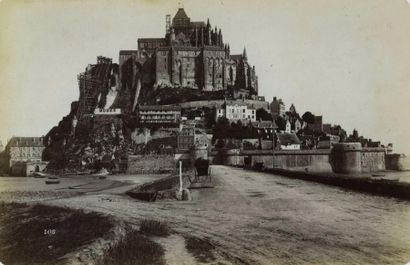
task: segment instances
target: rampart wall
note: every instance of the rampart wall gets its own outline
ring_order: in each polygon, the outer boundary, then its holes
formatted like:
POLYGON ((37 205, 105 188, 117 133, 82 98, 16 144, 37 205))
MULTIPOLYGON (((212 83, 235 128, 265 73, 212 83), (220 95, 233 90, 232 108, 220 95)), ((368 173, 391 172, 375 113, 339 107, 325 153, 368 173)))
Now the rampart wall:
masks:
POLYGON ((406 156, 402 154, 387 154, 385 158, 386 164, 386 169, 391 170, 399 170, 399 171, 407 169, 405 163, 406 156))
POLYGON ((276 168, 295 171, 316 172, 354 173, 372 172, 385 170, 385 154, 383 149, 379 148, 362 148, 358 145, 343 144, 331 150, 329 149, 305 150, 283 150, 279 151, 265 150, 254 150, 224 149, 214 150, 208 155, 212 164, 220 164, 243 167, 252 167, 258 163, 263 163, 265 168, 276 168))

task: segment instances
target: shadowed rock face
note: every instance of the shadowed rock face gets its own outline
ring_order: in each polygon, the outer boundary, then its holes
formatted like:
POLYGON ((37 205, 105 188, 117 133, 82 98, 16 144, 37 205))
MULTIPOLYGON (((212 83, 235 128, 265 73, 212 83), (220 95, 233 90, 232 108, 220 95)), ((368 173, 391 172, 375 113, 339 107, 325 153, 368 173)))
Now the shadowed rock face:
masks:
POLYGON ((120 80, 119 66, 112 63, 111 59, 103 57, 98 57, 97 64, 87 66, 84 72, 78 75, 79 87, 79 100, 72 103, 70 113, 61 120, 57 126, 53 127, 45 137, 46 150, 43 154, 44 159, 50 161, 50 168, 77 168, 88 167, 97 168, 118 166, 118 162, 128 151, 131 139, 130 135, 135 126, 134 118, 130 115, 135 98, 136 87, 126 85, 133 83, 129 79, 138 77, 134 74, 130 76, 125 75, 123 84, 120 80))

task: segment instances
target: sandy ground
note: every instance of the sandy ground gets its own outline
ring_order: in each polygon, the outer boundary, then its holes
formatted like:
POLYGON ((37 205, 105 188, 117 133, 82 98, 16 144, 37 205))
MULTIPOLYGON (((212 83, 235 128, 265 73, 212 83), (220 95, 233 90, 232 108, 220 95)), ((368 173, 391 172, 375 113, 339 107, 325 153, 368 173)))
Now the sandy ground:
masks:
MULTIPOLYGON (((410 202, 358 193, 314 183, 291 179, 269 174, 253 172, 222 166, 213 166, 212 171, 216 187, 212 189, 192 191, 193 201, 187 202, 166 201, 150 203, 137 201, 122 194, 137 183, 155 179, 160 176, 115 176, 96 184, 89 183, 98 180, 89 180, 85 194, 53 198, 44 202, 55 205, 86 209, 114 215, 132 224, 137 224, 141 219, 150 218, 167 221, 180 237, 173 237, 163 242, 167 251, 166 256, 169 264, 177 264, 192 258, 181 246, 182 235, 190 235, 207 240, 216 247, 218 259, 225 263, 252 264, 405 264, 410 261, 410 202), (172 255, 174 250, 181 255, 172 255)), ((7 181, 0 178, 0 187, 7 181)), ((0 193, 0 199, 4 199, 4 193, 0 193)), ((13 185, 13 191, 20 190, 13 185)), ((14 193, 9 189, 8 194, 14 193)))

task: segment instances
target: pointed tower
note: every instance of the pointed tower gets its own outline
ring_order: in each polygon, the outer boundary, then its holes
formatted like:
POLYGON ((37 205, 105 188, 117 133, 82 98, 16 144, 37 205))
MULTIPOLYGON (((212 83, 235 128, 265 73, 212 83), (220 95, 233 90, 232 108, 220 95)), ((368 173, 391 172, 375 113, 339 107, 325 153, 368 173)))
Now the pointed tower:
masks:
POLYGON ((247 59, 246 48, 244 47, 243 53, 242 57, 244 58, 242 59, 246 61, 247 59))
POLYGON ((213 45, 218 46, 219 43, 218 32, 217 26, 215 26, 213 37, 213 45))
POLYGON ((219 42, 219 46, 222 47, 224 47, 223 42, 221 29, 219 29, 218 38, 219 42))
POLYGON ((206 45, 211 45, 211 27, 210 22, 208 17, 207 21, 206 30, 206 45))

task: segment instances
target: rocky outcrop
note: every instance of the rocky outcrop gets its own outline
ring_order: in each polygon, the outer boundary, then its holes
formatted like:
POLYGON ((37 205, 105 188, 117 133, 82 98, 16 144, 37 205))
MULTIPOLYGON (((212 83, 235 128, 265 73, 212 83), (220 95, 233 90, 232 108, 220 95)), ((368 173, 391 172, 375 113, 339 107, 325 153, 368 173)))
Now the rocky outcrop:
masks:
POLYGON ((46 148, 42 156, 45 160, 50 161, 49 168, 54 169, 68 169, 72 170, 108 168, 114 170, 120 170, 121 161, 127 157, 127 153, 132 151, 131 134, 135 127, 135 117, 131 116, 135 93, 135 89, 122 85, 120 81, 118 64, 112 63, 111 59, 99 56, 96 64, 87 66, 84 72, 78 75, 79 89, 79 100, 72 103, 70 113, 61 120, 58 125, 52 128, 43 140, 46 148))

